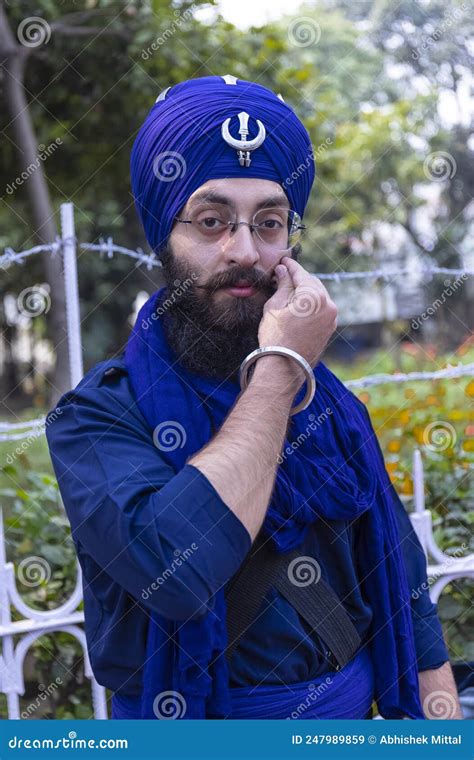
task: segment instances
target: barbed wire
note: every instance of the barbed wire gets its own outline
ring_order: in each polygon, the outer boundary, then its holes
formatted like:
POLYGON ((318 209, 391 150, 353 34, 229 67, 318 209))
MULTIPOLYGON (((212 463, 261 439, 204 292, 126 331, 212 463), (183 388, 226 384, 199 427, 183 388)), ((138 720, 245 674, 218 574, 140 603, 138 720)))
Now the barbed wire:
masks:
POLYGON ((46 416, 42 416, 27 421, 10 423, 8 422, 0 422, 0 441, 17 440, 22 440, 31 436, 38 437, 42 436, 45 431, 46 416), (10 433, 4 433, 9 430, 15 431, 10 433))
POLYGON ((147 254, 140 248, 134 250, 114 244, 110 236, 106 241, 100 240, 98 244, 86 243, 80 243, 79 247, 84 250, 89 250, 107 254, 107 258, 112 258, 115 253, 119 253, 138 260, 136 266, 140 266, 142 264, 146 264, 148 271, 155 267, 161 267, 162 265, 155 253, 147 254))
POLYGON ((20 252, 16 252, 10 247, 4 248, 4 254, 0 255, 0 268, 7 269, 11 264, 16 263, 22 264, 27 257, 40 253, 49 251, 54 255, 60 251, 64 245, 72 242, 77 244, 80 249, 89 250, 105 254, 110 258, 116 253, 122 254, 137 260, 137 265, 146 264, 149 270, 153 267, 162 267, 161 263, 155 253, 147 254, 140 248, 134 250, 114 244, 111 236, 105 240, 99 239, 99 244, 87 243, 79 243, 76 237, 65 238, 57 237, 54 243, 35 246, 20 252))
MULTIPOLYGON (((146 265, 148 270, 162 266, 161 262, 155 253, 146 254, 141 248, 133 249, 118 245, 113 242, 113 238, 109 236, 106 240, 100 238, 98 243, 78 243, 77 238, 68 239, 57 237, 53 244, 37 246, 17 253, 10 248, 5 248, 5 253, 0 256, 0 267, 5 268, 13 263, 23 263, 24 259, 31 255, 49 250, 55 255, 65 244, 73 240, 81 249, 106 254, 108 258, 112 258, 115 253, 125 255, 136 260, 136 266, 146 265)), ((369 280, 381 279, 387 281, 396 277, 417 274, 426 278, 430 278, 434 275, 450 275, 454 277, 474 276, 474 269, 441 267, 430 265, 422 265, 416 268, 404 267, 391 267, 351 272, 313 273, 321 280, 339 282, 358 279, 369 280)))
POLYGON ((46 417, 42 416, 28 421, 20 421, 13 423, 11 423, 0 421, 0 431, 7 429, 15 429, 19 430, 23 428, 30 428, 35 425, 40 425, 44 424, 46 417))
MULTIPOLYGON (((395 383, 428 380, 447 379, 470 375, 474 373, 474 363, 450 365, 440 370, 430 372, 424 371, 407 373, 375 374, 343 382, 348 388, 357 387, 365 387, 388 383, 395 383)), ((14 423, 0 422, 0 441, 19 440, 33 436, 38 437, 44 434, 46 418, 44 416, 28 421, 14 423), (13 430, 18 431, 23 428, 29 428, 23 432, 16 432, 7 435, 2 431, 13 430)))
POLYGON ((62 248, 62 242, 61 238, 57 237, 55 242, 51 244, 46 244, 38 245, 20 252, 16 252, 10 247, 6 247, 4 250, 4 254, 0 255, 0 267, 4 269, 8 268, 13 263, 24 263, 24 259, 32 255, 43 252, 49 251, 55 255, 62 248))
POLYGON ((23 433, 13 434, 0 434, 0 442, 11 441, 15 441, 32 438, 37 438, 42 437, 45 433, 45 427, 41 428, 33 428, 29 431, 23 433))
MULTIPOLYGON (((14 263, 23 264, 26 258, 35 254, 49 251, 54 255, 61 251, 64 245, 73 242, 81 249, 106 254, 109 259, 116 253, 125 255, 136 260, 136 267, 145 264, 149 270, 154 267, 161 267, 162 265, 155 253, 147 254, 140 248, 131 249, 115 244, 111 235, 106 240, 99 238, 99 243, 79 243, 76 237, 61 237, 57 236, 54 243, 38 245, 16 253, 11 247, 4 248, 4 254, 0 256, 0 267, 5 269, 14 263)), ((420 372, 371 375, 352 380, 346 381, 345 385, 349 388, 356 387, 367 387, 387 383, 396 383, 417 380, 428 380, 442 378, 453 378, 471 374, 474 370, 474 364, 450 366, 444 369, 431 372, 420 372)), ((366 271, 326 273, 315 273, 319 279, 340 282, 345 280, 368 279, 380 279, 387 280, 394 277, 412 274, 414 270, 406 267, 398 268, 380 268, 366 271)), ((28 421, 12 423, 0 422, 0 441, 22 440, 31 436, 38 437, 44 434, 46 418, 42 416, 28 421)), ((423 265, 415 270, 426 277, 438 274, 450 275, 458 277, 474 275, 474 270, 423 265)))
POLYGON ((470 276, 474 276, 474 270, 466 269, 459 269, 431 266, 420 266, 415 269, 406 267, 369 270, 365 271, 330 273, 317 273, 316 276, 321 280, 328 280, 338 282, 360 279, 369 280, 381 279, 387 281, 396 277, 417 274, 421 275, 425 278, 430 278, 436 274, 441 274, 450 275, 454 277, 470 276))
POLYGON ((387 383, 391 383, 408 382, 417 380, 433 380, 443 378, 445 379, 466 376, 474 373, 474 362, 468 364, 450 365, 446 368, 435 371, 422 371, 407 373, 377 374, 363 377, 356 379, 345 381, 346 387, 365 387, 387 383))

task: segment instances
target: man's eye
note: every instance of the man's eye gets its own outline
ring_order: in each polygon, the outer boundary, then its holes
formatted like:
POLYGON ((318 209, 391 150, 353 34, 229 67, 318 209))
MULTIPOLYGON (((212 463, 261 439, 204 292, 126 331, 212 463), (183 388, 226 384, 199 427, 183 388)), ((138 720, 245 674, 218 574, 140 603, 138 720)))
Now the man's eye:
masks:
POLYGON ((224 222, 216 217, 207 217, 200 220, 199 223, 203 228, 209 230, 213 230, 218 229, 223 226, 224 222))
POLYGON ((262 226, 268 229, 279 229, 283 228, 283 225, 281 221, 276 219, 268 219, 261 222, 261 226, 262 226))

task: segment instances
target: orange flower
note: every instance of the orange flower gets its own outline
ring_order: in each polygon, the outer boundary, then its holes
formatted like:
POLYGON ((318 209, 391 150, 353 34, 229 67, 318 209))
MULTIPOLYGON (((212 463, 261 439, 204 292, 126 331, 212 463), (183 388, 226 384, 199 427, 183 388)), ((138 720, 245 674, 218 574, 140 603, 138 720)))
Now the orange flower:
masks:
POLYGON ((401 485, 401 493, 404 495, 413 495, 414 490, 413 487, 413 482, 410 476, 406 475, 401 485))
POLYGON ((399 418, 401 423, 405 425, 410 421, 411 415, 411 411, 407 410, 403 410, 400 414, 399 418))
POLYGON ((398 439, 391 439, 388 443, 387 448, 390 453, 397 453, 400 451, 401 445, 400 440, 398 439))

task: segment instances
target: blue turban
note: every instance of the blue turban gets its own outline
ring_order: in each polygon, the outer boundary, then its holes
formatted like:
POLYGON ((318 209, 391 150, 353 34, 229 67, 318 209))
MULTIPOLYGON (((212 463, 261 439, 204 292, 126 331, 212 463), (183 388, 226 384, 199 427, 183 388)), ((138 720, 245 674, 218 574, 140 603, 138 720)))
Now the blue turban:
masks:
POLYGON ((302 217, 315 176, 313 148, 307 130, 290 106, 264 86, 227 75, 204 77, 185 81, 168 88, 158 97, 138 133, 131 152, 131 183, 136 206, 149 244, 156 253, 165 243, 172 229, 174 217, 178 214, 194 191, 210 179, 242 177, 271 180, 280 184, 285 191, 291 207, 302 217), (222 133, 222 125, 227 119, 228 135, 236 141, 255 141, 265 135, 260 145, 244 151, 239 161, 238 148, 228 143, 222 133))

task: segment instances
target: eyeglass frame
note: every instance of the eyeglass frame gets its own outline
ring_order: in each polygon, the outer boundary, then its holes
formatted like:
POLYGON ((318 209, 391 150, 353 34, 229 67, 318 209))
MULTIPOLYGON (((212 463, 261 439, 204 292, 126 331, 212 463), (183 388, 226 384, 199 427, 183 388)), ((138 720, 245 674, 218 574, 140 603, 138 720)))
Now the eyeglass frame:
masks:
MULTIPOLYGON (((229 228, 234 228, 230 230, 230 234, 235 234, 237 226, 243 225, 248 226, 252 234, 261 226, 248 221, 234 221, 222 222, 229 228)), ((176 216, 173 220, 179 223, 191 224, 198 223, 193 220, 184 220, 176 216)), ((304 231, 308 229, 307 225, 299 224, 296 229, 304 231)), ((263 208, 257 210, 251 219, 254 219, 257 214, 268 209, 263 208)), ((301 219, 298 213, 292 209, 285 209, 289 213, 291 212, 295 214, 301 219)), ((290 250, 295 246, 290 246, 289 248, 281 249, 277 249, 283 251, 290 250)), ((298 245, 299 239, 298 240, 294 245, 298 245)), ((273 208, 280 208, 278 207, 270 207, 273 208)), ((264 241, 261 242, 265 245, 264 241)))

